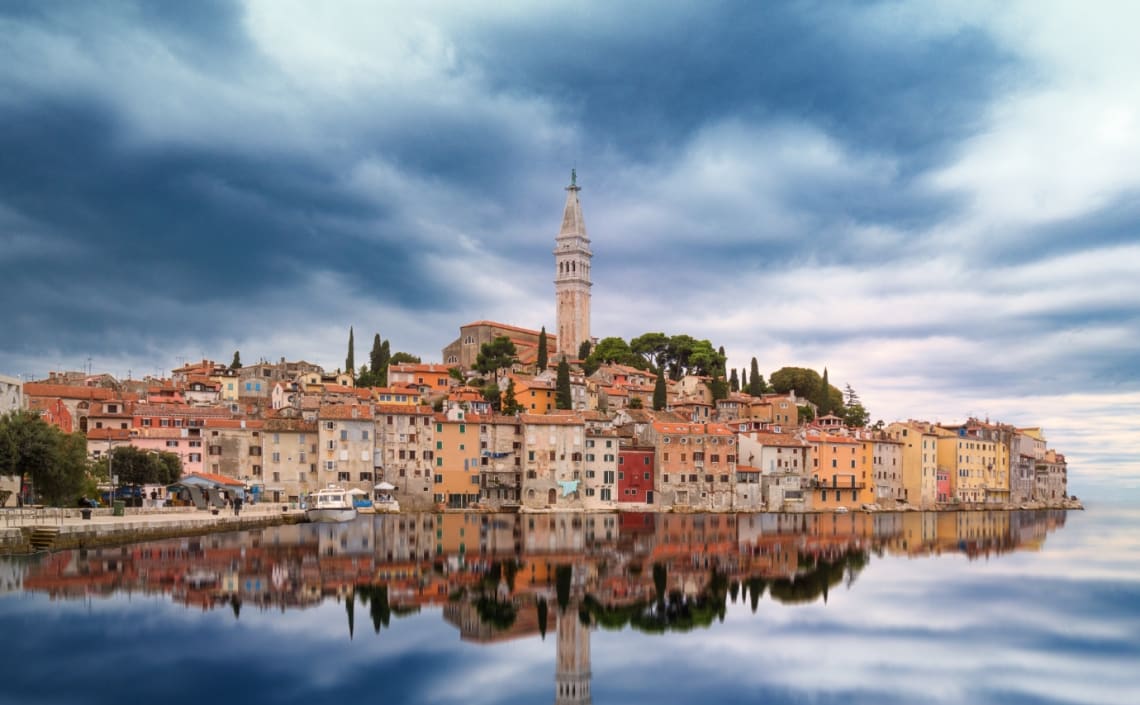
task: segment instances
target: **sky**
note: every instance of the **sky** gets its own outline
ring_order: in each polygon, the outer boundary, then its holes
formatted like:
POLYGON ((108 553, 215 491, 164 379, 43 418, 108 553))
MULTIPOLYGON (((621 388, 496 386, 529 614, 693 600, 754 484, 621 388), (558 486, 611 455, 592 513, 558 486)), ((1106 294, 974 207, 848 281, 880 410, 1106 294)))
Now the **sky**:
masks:
POLYGON ((86 368, 141 378, 196 360, 306 359, 333 369, 343 367, 350 325, 363 361, 377 332, 399 349, 435 362, 462 324, 486 318, 531 328, 555 327, 553 246, 573 168, 593 249, 592 333, 597 337, 683 332, 725 348, 735 369, 756 358, 764 375, 785 365, 827 368, 833 385, 854 387, 874 418, 958 422, 970 415, 1043 428, 1051 444, 1069 456, 1072 487, 1140 488, 1140 159, 1138 7, 1133 3, 1005 2, 417 2, 263 0, 172 3, 8 1, 0 10, 0 374, 42 379, 51 370, 86 368))

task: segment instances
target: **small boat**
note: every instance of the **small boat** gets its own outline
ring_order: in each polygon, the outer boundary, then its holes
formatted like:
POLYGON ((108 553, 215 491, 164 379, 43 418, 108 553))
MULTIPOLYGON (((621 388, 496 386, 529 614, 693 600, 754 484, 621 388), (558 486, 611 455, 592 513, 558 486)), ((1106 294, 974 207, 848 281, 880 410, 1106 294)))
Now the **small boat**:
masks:
POLYGON ((357 510, 354 505, 353 498, 344 488, 331 485, 318 491, 309 497, 309 504, 306 510, 306 519, 311 522, 346 522, 355 519, 357 515, 357 510))
POLYGON ((399 503, 390 492, 396 488, 389 482, 382 482, 373 487, 372 508, 373 513, 390 513, 399 512, 399 503))

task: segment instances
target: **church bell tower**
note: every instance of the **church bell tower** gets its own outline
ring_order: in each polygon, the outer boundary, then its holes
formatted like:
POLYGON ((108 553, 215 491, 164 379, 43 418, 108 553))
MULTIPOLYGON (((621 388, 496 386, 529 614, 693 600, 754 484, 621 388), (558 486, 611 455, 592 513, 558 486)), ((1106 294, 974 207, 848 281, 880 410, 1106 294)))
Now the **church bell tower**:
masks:
POLYGON ((557 353, 569 359, 575 359, 581 343, 590 339, 590 271, 592 255, 579 201, 579 188, 576 183, 576 171, 572 169, 570 185, 565 189, 568 193, 561 226, 554 251, 556 266, 555 286, 557 305, 557 353))

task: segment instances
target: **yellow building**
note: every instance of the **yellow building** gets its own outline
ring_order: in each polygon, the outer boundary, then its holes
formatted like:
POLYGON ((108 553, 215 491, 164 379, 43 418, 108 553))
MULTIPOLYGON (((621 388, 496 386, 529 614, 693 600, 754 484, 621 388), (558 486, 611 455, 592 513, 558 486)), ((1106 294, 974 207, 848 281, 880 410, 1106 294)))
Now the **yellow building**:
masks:
POLYGON ((949 471, 951 500, 963 503, 983 503, 998 488, 1004 486, 1005 496, 1008 497, 1008 449, 1000 442, 969 436, 963 428, 956 431, 936 426, 934 430, 938 435, 938 464, 949 471))
POLYGON ((910 504, 922 507, 933 507, 937 500, 938 435, 933 432, 929 423, 914 421, 892 423, 886 427, 887 435, 902 443, 902 474, 903 498, 910 504))
POLYGON ((436 414, 433 419, 435 434, 434 463, 432 468, 433 484, 433 499, 438 504, 444 504, 449 508, 465 508, 479 501, 480 485, 480 459, 479 416, 471 415, 458 408, 452 408, 446 413, 436 414))

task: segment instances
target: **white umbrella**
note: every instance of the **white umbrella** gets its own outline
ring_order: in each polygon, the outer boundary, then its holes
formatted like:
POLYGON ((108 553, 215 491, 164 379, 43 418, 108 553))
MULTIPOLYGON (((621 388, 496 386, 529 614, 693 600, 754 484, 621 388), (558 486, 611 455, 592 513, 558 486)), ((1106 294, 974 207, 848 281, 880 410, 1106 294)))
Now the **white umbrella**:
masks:
POLYGON ((351 488, 347 493, 351 495, 366 495, 367 492, 358 488, 351 488))
POLYGON ((396 489, 394 485, 385 481, 375 485, 374 489, 383 491, 387 491, 396 489))

